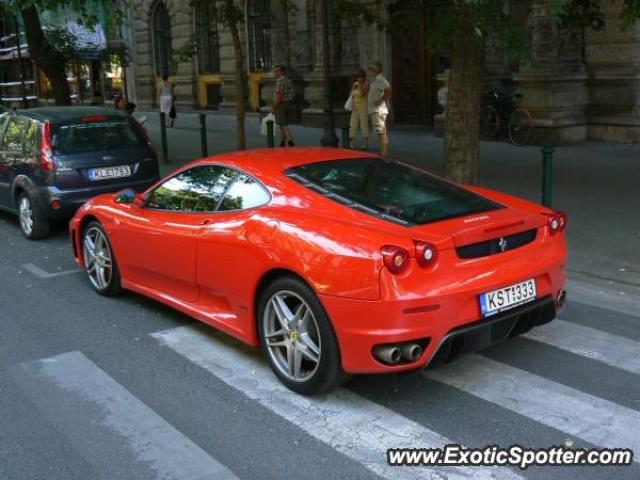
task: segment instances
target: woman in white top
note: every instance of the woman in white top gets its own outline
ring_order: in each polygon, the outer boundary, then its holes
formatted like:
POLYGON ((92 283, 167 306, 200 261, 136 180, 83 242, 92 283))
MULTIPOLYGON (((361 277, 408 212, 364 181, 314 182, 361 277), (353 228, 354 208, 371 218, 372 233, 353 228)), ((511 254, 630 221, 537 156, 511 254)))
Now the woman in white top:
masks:
POLYGON ((168 79, 168 75, 163 75, 162 79, 163 81, 162 86, 160 92, 159 101, 160 111, 165 114, 165 124, 170 127, 173 126, 173 122, 175 117, 175 113, 173 114, 173 118, 171 118, 172 110, 175 112, 173 87, 170 83, 168 79))

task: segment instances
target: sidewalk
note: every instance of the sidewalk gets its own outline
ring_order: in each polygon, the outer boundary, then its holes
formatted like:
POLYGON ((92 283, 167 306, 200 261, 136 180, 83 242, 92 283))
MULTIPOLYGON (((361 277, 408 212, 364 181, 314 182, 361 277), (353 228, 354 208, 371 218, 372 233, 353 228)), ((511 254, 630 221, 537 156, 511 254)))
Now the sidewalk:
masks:
MULTIPOLYGON (((570 251, 568 270, 572 278, 625 293, 640 295, 640 145, 589 143, 556 148, 554 174, 553 207, 569 214, 568 240, 570 251)), ((541 155, 539 146, 515 147, 502 142, 483 142, 481 146, 479 185, 509 193, 539 202, 541 194, 541 155)), ((434 137, 431 132, 421 127, 393 126, 390 131, 390 150, 392 156, 423 167, 435 173, 442 172, 442 139, 434 137)), ((167 130, 170 164, 161 166, 164 173, 201 156, 199 124, 196 114, 180 113, 174 128, 167 130)), ((208 145, 210 155, 235 150, 235 117, 216 114, 207 115, 208 145)), ((292 129, 297 146, 318 146, 322 130, 294 125, 292 129)), ((266 147, 266 137, 260 136, 258 119, 254 117, 247 120, 247 148, 266 147)), ((158 113, 138 113, 149 118, 145 124, 160 155, 160 135, 158 113)))

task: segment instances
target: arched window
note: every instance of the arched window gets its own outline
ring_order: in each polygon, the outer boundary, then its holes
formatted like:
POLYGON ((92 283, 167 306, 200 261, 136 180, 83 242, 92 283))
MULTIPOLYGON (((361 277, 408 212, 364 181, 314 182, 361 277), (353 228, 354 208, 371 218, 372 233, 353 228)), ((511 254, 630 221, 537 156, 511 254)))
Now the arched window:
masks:
POLYGON ((220 48, 218 31, 218 27, 215 14, 215 7, 211 1, 205 0, 200 0, 197 4, 195 9, 196 27, 196 36, 199 73, 216 73, 220 72, 220 48))
POLYGON ((270 0, 249 0, 247 4, 248 27, 249 39, 249 52, 251 71, 266 71, 271 70, 272 66, 271 49, 271 19, 270 0))
POLYGON ((172 59, 172 50, 171 21, 166 6, 164 2, 159 2, 154 9, 152 17, 153 33, 153 41, 156 73, 158 76, 170 74, 172 59))

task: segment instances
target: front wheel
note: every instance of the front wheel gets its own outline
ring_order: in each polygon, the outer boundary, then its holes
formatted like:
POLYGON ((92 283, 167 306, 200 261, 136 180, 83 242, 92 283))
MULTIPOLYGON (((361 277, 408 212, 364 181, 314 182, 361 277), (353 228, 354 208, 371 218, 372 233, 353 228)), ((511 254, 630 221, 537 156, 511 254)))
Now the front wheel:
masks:
POLYGON ((509 137, 512 144, 518 146, 524 146, 529 142, 533 128, 533 120, 529 111, 523 108, 518 108, 512 112, 509 121, 509 137))
POLYGON ((261 343, 270 366, 279 379, 290 389, 301 394, 313 394, 332 389, 345 381, 349 377, 342 371, 338 342, 329 318, 315 293, 302 281, 294 277, 281 277, 273 282, 262 295, 258 310, 258 329, 261 343))
POLYGON ((101 224, 97 222, 90 222, 83 231, 82 240, 85 271, 92 286, 99 294, 107 296, 113 296, 120 292, 121 288, 119 269, 106 233, 101 224))

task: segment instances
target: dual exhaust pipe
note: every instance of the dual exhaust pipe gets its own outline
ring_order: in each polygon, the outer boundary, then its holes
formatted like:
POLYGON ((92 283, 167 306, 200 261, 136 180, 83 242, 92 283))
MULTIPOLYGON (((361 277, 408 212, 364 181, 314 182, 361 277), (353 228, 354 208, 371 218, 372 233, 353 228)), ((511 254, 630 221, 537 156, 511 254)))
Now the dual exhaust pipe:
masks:
POLYGON ((374 357, 385 364, 394 365, 402 362, 409 363, 418 360, 422 354, 423 350, 419 344, 414 342, 407 342, 397 345, 379 345, 373 348, 374 357))

